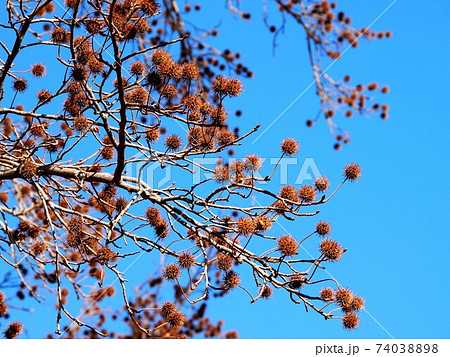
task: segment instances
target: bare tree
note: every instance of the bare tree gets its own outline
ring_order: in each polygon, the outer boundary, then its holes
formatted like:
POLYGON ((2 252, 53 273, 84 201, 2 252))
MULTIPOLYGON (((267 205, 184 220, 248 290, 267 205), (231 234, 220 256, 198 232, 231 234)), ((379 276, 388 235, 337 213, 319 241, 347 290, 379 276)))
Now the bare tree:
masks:
MULTIPOLYGON (((64 5, 52 0, 7 0, 1 31, 0 121, 0 256, 3 266, 9 266, 0 289, 16 289, 20 299, 27 294, 39 301, 50 294, 56 295, 56 333, 68 337, 90 336, 131 337, 188 337, 203 333, 207 337, 237 337, 235 332, 223 332, 221 322, 214 324, 205 316, 206 302, 210 295, 221 296, 237 288, 245 290, 251 303, 270 298, 273 289, 283 290, 291 301, 330 319, 342 319, 344 328, 357 328, 364 300, 330 278, 316 278, 326 262, 339 260, 347 250, 329 237, 331 226, 326 221, 316 222, 304 237, 270 234, 273 224, 316 216, 318 206, 327 203, 344 183, 357 180, 362 172, 358 164, 350 164, 343 169, 343 180, 329 195, 330 183, 326 177, 318 177, 312 185, 285 185, 274 193, 264 184, 272 180, 279 163, 269 175, 261 176, 262 159, 250 153, 240 160, 227 160, 227 155, 259 129, 259 124, 242 136, 230 129, 226 103, 242 93, 242 82, 223 73, 251 77, 253 72, 240 62, 240 54, 208 45, 208 37, 218 35, 218 28, 207 30, 186 21, 189 11, 201 10, 199 5, 179 7, 176 0, 162 0, 161 4, 148 0, 65 0, 64 5), (164 268, 154 267, 154 274, 131 292, 125 274, 137 258, 159 254, 164 268), (123 303, 116 311, 105 311, 100 302, 116 294, 116 289, 105 281, 111 275, 118 284, 123 303), (170 167, 175 182, 158 187, 145 176, 151 166, 159 173, 170 167), (321 237, 318 256, 305 259, 298 256, 300 246, 315 236, 321 237), (119 334, 104 325, 108 319, 123 319, 130 327, 130 334, 119 334), (21 60, 42 50, 49 61, 22 68, 21 60), (173 301, 161 301, 162 280, 174 283, 173 301), (72 311, 70 301, 82 301, 82 314, 72 311), (32 90, 46 74, 48 87, 32 90), (215 167, 205 165, 208 157, 217 160, 215 167), (191 180, 200 172, 210 174, 196 181, 191 180), (241 280, 241 269, 254 278, 241 280), (322 285, 321 291, 313 294, 314 287, 322 285), (67 326, 60 326, 63 318, 70 322, 67 326)), ((379 110, 386 119, 388 106, 367 105, 371 99, 366 91, 377 90, 378 84, 351 86, 349 76, 338 82, 328 76, 320 61, 324 55, 337 60, 344 45, 357 46, 358 40, 389 37, 390 33, 376 33, 368 29, 353 29, 349 18, 328 1, 273 1, 261 1, 267 25, 270 11, 280 11, 283 21, 281 27, 267 26, 276 38, 286 21, 293 20, 304 28, 321 110, 339 143, 349 141, 348 133, 335 124, 335 112, 370 114, 379 110)), ((297 154, 300 145, 294 138, 286 138, 279 147, 279 159, 297 154)), ((240 1, 227 0, 226 7, 233 14, 247 21, 251 15, 240 8, 240 1)), ((4 328, 5 337, 14 338, 22 331, 22 324, 15 322, 4 328)), ((0 317, 8 315, 9 293, 0 293, 0 317)))

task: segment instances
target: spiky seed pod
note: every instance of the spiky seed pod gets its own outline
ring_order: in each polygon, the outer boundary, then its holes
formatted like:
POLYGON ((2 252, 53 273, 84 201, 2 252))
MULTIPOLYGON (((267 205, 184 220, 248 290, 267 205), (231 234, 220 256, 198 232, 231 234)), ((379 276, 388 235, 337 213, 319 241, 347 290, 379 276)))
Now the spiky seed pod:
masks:
POLYGON ((291 274, 289 281, 289 286, 294 289, 299 289, 303 286, 306 281, 306 280, 301 274, 297 273, 296 273, 292 275, 291 274))
POLYGON ((298 141, 292 138, 287 138, 283 140, 281 144, 281 150, 285 155, 290 156, 297 154, 299 150, 299 145, 298 141))
POLYGON ((147 103, 149 95, 147 91, 142 87, 138 86, 132 90, 125 95, 125 100, 130 103, 134 104, 143 105, 147 103))
POLYGON ((111 199, 117 196, 118 192, 117 186, 113 184, 105 184, 101 192, 100 191, 101 198, 111 199))
POLYGON ((161 220, 157 226, 155 228, 155 232, 158 238, 163 239, 167 238, 169 235, 169 228, 167 223, 165 220, 161 220))
POLYGON ((365 302, 363 298, 359 296, 354 296, 353 298, 350 306, 352 311, 360 311, 364 308, 365 302))
POLYGON ((0 303, 4 303, 5 301, 5 295, 1 290, 0 292, 0 303))
POLYGON ((262 288, 261 297, 267 300, 268 299, 272 296, 272 289, 268 286, 263 286, 262 288))
POLYGON ((37 256, 45 252, 46 251, 46 247, 45 243, 41 242, 36 242, 31 248, 32 253, 37 256))
POLYGON ((316 232, 321 236, 327 236, 330 234, 331 230, 331 226, 328 222, 322 221, 321 221, 316 224, 316 232))
POLYGON ((185 316, 182 312, 176 311, 166 317, 166 319, 170 328, 178 328, 184 325, 185 320, 185 316))
POLYGON ((172 302, 166 302, 161 306, 160 313, 163 318, 166 318, 171 314, 176 311, 176 305, 172 302))
POLYGON ((37 170, 37 167, 35 163, 30 159, 26 159, 21 165, 19 168, 19 172, 23 178, 27 180, 31 180, 36 174, 37 170))
POLYGON ((228 78, 225 77, 221 75, 218 75, 211 84, 211 85, 213 92, 219 95, 223 95, 226 94, 227 90, 228 78))
POLYGON ((123 197, 119 197, 115 202, 115 210, 119 213, 123 211, 127 206, 128 205, 128 201, 124 198, 123 197))
POLYGON ((91 18, 86 20, 85 19, 84 23, 86 30, 91 34, 97 34, 101 32, 104 26, 104 23, 102 19, 98 18, 91 18))
POLYGON ((77 132, 81 133, 85 133, 89 128, 89 119, 83 116, 78 116, 74 118, 72 128, 77 132))
POLYGON ((141 76, 145 71, 145 65, 141 61, 137 61, 133 63, 132 63, 130 67, 130 72, 135 75, 137 76, 141 76))
POLYGON ((71 8, 69 9, 74 9, 79 5, 80 1, 81 0, 65 0, 64 2, 66 7, 71 8))
POLYGON ((140 0, 139 3, 139 7, 140 9, 145 15, 150 16, 154 16, 157 12, 160 5, 153 0, 140 0))
POLYGON ((361 168, 358 164, 354 163, 351 163, 344 168, 344 175, 348 180, 352 181, 356 181, 361 175, 361 168))
POLYGON ((13 322, 9 324, 4 333, 5 338, 9 339, 13 339, 17 337, 22 333, 23 329, 23 327, 21 323, 19 322, 13 322))
POLYGON ((217 255, 217 259, 216 264, 219 270, 227 271, 231 269, 233 265, 234 261, 233 257, 225 253, 219 252, 217 255))
POLYGON ((210 113, 211 121, 216 125, 224 125, 228 119, 226 110, 225 109, 223 106, 219 106, 212 108, 210 113))
POLYGON ((248 155, 244 160, 244 164, 246 169, 251 172, 256 172, 260 170, 262 166, 262 161, 260 157, 256 155, 248 155))
POLYGON ((346 329, 354 329, 358 327, 359 325, 359 317, 354 313, 349 313, 345 314, 342 320, 343 326, 346 329))
POLYGON ((327 238, 321 241, 319 247, 320 250, 325 256, 327 258, 331 261, 335 261, 339 260, 342 256, 343 254, 343 250, 340 244, 337 242, 327 238))
POLYGON ((229 172, 227 167, 223 165, 219 165, 214 168, 214 172, 213 176, 215 181, 219 183, 224 183, 229 181, 229 172))
POLYGON ((32 225, 28 231, 28 234, 30 238, 35 239, 39 236, 40 232, 40 230, 39 226, 35 225, 32 225))
POLYGON ((33 124, 30 129, 30 134, 35 137, 41 137, 45 135, 45 130, 43 126, 44 125, 38 124, 33 124))
POLYGON ((111 147, 104 147, 101 151, 101 157, 106 160, 109 161, 113 159, 115 154, 114 149, 111 147))
POLYGON ((321 192, 325 192, 329 189, 330 185, 330 180, 329 182, 328 178, 321 176, 323 177, 319 177, 314 181, 314 185, 317 191, 321 192))
POLYGON ((110 249, 109 247, 105 246, 104 246, 97 251, 96 257, 96 261, 103 265, 104 265, 113 260, 116 256, 115 252, 110 249))
POLYGON ((298 249, 299 245, 297 241, 292 237, 287 235, 282 235, 278 240, 277 247, 280 252, 285 256, 293 256, 298 254, 298 249))
POLYGON ((82 66, 76 65, 72 70, 71 75, 74 80, 80 82, 88 80, 89 74, 86 68, 82 66))
POLYGON ((46 75, 46 68, 43 64, 37 63, 31 67, 31 72, 34 77, 40 78, 46 75))
POLYGON ((319 294, 321 299, 325 301, 333 301, 335 297, 333 289, 327 287, 321 289, 319 294))
POLYGON ((69 233, 66 238, 66 242, 69 247, 73 248, 77 248, 81 243, 81 238, 79 235, 71 234, 69 233))
POLYGON ((243 89, 243 84, 240 80, 236 78, 229 79, 226 87, 226 94, 230 96, 230 97, 234 97, 238 96, 242 93, 243 89))
POLYGON ((200 105, 200 101, 198 96, 196 95, 191 95, 189 94, 183 97, 181 104, 188 110, 194 110, 198 109, 200 105))
POLYGON ((298 198, 299 199, 297 191, 294 186, 290 185, 285 185, 287 186, 284 186, 280 189, 279 196, 284 199, 294 202, 298 202, 298 198))
POLYGON ((238 274, 235 272, 231 270, 226 273, 223 278, 223 288, 226 290, 230 290, 234 289, 239 286, 240 282, 240 278, 238 274))
POLYGON ((173 152, 179 150, 182 145, 182 140, 180 136, 176 134, 172 134, 172 135, 167 136, 164 142, 165 145, 168 150, 173 152))
POLYGON ((52 42, 59 44, 61 44, 68 43, 70 40, 70 33, 64 29, 58 26, 57 26, 52 30, 51 37, 52 42))
POLYGON ((164 278, 170 281, 177 280, 181 275, 181 271, 177 264, 173 263, 170 263, 164 268, 163 273, 164 278))
POLYGON ((200 73, 198 67, 194 63, 190 62, 188 63, 184 63, 182 66, 182 78, 188 81, 197 80, 199 77, 200 73))
POLYGON ((161 96, 170 100, 172 100, 176 98, 177 96, 177 90, 175 86, 170 84, 164 84, 159 90, 161 96))
POLYGON ((37 92, 36 96, 38 99, 40 103, 45 103, 49 101, 52 95, 50 91, 45 89, 42 89, 37 92))
POLYGON ((272 226, 272 220, 266 216, 263 215, 263 216, 258 217, 255 219, 256 229, 257 232, 267 232, 272 226))
POLYGON ((244 236, 249 236, 255 233, 256 226, 254 221, 250 218, 246 217, 242 217, 238 220, 237 225, 237 229, 238 233, 244 236))
POLYGON ((25 220, 23 220, 19 222, 18 226, 18 230, 21 232, 28 232, 28 231, 31 227, 32 226, 30 222, 25 220))
POLYGON ((90 72, 94 74, 99 74, 103 72, 105 65, 104 63, 97 59, 98 58, 94 55, 88 60, 87 65, 88 67, 90 72))
POLYGON ((178 258, 178 262, 179 266, 183 269, 188 269, 195 265, 195 258, 191 253, 187 252, 180 254, 178 258))
POLYGON ((228 130, 222 130, 216 136, 220 146, 227 146, 234 142, 236 139, 235 134, 232 132, 228 130))
POLYGON ((339 304, 341 308, 345 308, 351 306, 352 301, 353 299, 353 295, 350 289, 346 288, 339 288, 335 293, 335 301, 339 304))
POLYGON ((68 233, 71 234, 78 236, 80 236, 83 234, 84 222, 82 218, 75 216, 76 217, 71 217, 71 218, 67 220, 67 223, 68 233))
POLYGON ((8 311, 8 307, 4 302, 0 301, 0 317, 3 317, 7 315, 8 311))
POLYGON ((154 227, 158 226, 162 220, 162 217, 160 211, 157 207, 152 206, 152 207, 147 208, 145 213, 146 215, 146 217, 150 225, 151 225, 154 227))
POLYGON ((311 186, 309 185, 305 185, 300 188, 298 193, 299 199, 305 202, 310 202, 314 201, 315 197, 316 197, 316 193, 315 189, 311 186))
POLYGON ((160 131, 158 127, 152 126, 154 127, 147 128, 145 131, 145 135, 147 140, 152 143, 157 142, 160 136, 160 131))
POLYGON ((12 85, 14 90, 18 92, 23 92, 27 89, 28 85, 26 79, 22 78, 18 78, 14 80, 12 85))

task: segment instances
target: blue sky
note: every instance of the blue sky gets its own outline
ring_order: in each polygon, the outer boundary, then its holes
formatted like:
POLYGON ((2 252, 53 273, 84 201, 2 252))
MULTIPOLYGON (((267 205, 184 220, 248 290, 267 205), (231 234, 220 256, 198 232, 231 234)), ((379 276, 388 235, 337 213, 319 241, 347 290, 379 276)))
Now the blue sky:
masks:
MULTIPOLYGON (((341 125, 352 133, 352 141, 339 152, 332 150, 334 142, 323 119, 312 128, 305 127, 305 120, 317 114, 318 100, 312 87, 253 145, 249 139, 242 152, 258 153, 263 157, 275 156, 282 138, 295 136, 303 146, 298 158, 313 158, 321 172, 335 184, 340 182, 342 169, 348 162, 357 162, 363 167, 363 176, 357 183, 345 185, 331 201, 322 207, 319 217, 284 226, 294 236, 302 236, 320 219, 331 221, 333 228, 333 237, 349 249, 341 261, 327 266, 329 272, 344 286, 348 286, 365 298, 367 311, 361 313, 361 326, 353 332, 342 330, 339 321, 327 321, 313 312, 305 313, 303 306, 292 304, 284 293, 276 291, 273 299, 250 305, 246 293, 238 290, 221 299, 211 301, 208 314, 214 319, 224 319, 226 329, 237 329, 241 338, 389 338, 389 334, 396 338, 448 338, 450 312, 444 306, 450 291, 445 263, 449 259, 450 243, 448 236, 450 225, 446 212, 450 196, 447 184, 449 173, 447 157, 450 153, 448 113, 446 106, 450 49, 445 39, 450 30, 450 24, 447 20, 450 4, 444 0, 430 2, 398 0, 373 26, 373 30, 393 30, 393 39, 362 42, 357 50, 350 50, 330 68, 329 74, 338 78, 350 73, 355 82, 367 83, 374 80, 390 86, 390 94, 382 98, 390 105, 390 118, 386 122, 376 117, 368 119, 356 115, 351 119, 339 118, 341 125)), ((242 53, 243 60, 255 73, 255 78, 244 81, 245 93, 230 104, 243 110, 244 115, 234 121, 244 131, 261 122, 263 131, 311 82, 312 77, 308 62, 303 31, 289 22, 285 34, 279 36, 277 51, 273 57, 270 35, 262 24, 260 2, 243 1, 243 8, 253 9, 251 22, 245 23, 225 14, 219 28, 218 46, 229 47, 242 53)), ((341 0, 338 6, 351 16, 358 27, 368 26, 390 5, 391 1, 341 0)), ((42 313, 36 313, 37 319, 28 323, 28 337, 42 337, 41 330, 53 330, 54 319, 44 318, 42 313)), ((204 7, 203 14, 223 11, 223 2, 200 1, 204 7)), ((138 281, 140 268, 149 262, 140 262, 134 270, 138 281)), ((307 249, 316 254, 317 245, 311 244, 307 249)), ((272 23, 279 24, 279 18, 273 16, 272 23)), ((53 300, 44 304, 50 308, 53 300)), ((295 171, 289 177, 295 180, 295 171)))

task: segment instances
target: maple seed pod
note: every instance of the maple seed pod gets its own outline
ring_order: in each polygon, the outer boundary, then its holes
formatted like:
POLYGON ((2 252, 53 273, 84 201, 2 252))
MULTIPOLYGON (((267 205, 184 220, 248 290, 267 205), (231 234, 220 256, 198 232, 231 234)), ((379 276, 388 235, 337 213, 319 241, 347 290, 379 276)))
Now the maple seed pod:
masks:
POLYGON ((349 329, 349 330, 357 328, 359 324, 359 317, 354 313, 348 313, 346 314, 345 314, 342 320, 343 326, 345 329, 349 329))
POLYGON ((299 244, 293 237, 286 235, 282 235, 278 240, 277 247, 280 252, 285 256, 293 256, 298 254, 298 250, 299 244))
POLYGON ((328 222, 322 221, 321 221, 316 224, 316 232, 321 236, 327 236, 330 234, 331 230, 331 226, 328 222))
POLYGON ((283 140, 281 144, 281 150, 285 155, 290 156, 297 154, 299 150, 299 145, 298 141, 292 138, 287 138, 283 140))
POLYGON ((174 263, 170 263, 164 268, 163 273, 164 278, 170 281, 177 280, 181 275, 181 271, 179 267, 174 263))
POLYGON ((356 181, 361 175, 361 168, 358 164, 354 163, 347 165, 344 169, 344 175, 346 178, 347 179, 351 181, 356 181))

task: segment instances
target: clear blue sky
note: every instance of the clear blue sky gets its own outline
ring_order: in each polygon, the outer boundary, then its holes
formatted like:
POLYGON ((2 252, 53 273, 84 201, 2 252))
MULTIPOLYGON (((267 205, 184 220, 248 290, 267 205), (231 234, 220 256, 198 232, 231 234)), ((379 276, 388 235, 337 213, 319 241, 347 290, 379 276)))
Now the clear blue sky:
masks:
MULTIPOLYGON (((339 263, 328 265, 328 270, 342 285, 350 287, 365 298, 367 311, 376 319, 378 324, 365 312, 361 313, 361 326, 355 331, 349 332, 342 329, 338 321, 326 321, 314 312, 306 313, 303 306, 292 304, 284 293, 276 291, 273 299, 249 305, 246 293, 238 290, 221 299, 212 301, 208 310, 212 319, 224 319, 226 329, 237 329, 241 338, 389 338, 387 331, 395 338, 450 338, 450 313, 444 305, 450 292, 446 262, 450 258, 449 222, 447 210, 450 190, 447 183, 450 171, 447 157, 450 153, 448 111, 447 107, 450 47, 447 38, 450 31, 448 16, 450 5, 446 0, 424 2, 417 0, 398 0, 373 26, 373 30, 393 30, 393 39, 362 42, 357 50, 350 50, 328 71, 338 79, 349 72, 356 82, 367 83, 373 80, 390 86, 390 95, 383 97, 391 107, 389 120, 355 116, 351 119, 340 118, 340 123, 352 133, 352 143, 337 153, 331 148, 334 143, 322 119, 313 129, 305 127, 305 120, 315 115, 318 108, 318 101, 312 88, 290 108, 266 134, 252 146, 250 139, 242 150, 272 157, 283 137, 294 136, 302 143, 300 158, 313 158, 321 172, 337 185, 341 177, 341 170, 348 162, 357 162, 363 167, 363 176, 359 182, 345 186, 332 201, 322 207, 319 217, 285 226, 293 236, 303 236, 319 218, 330 221, 333 227, 333 238, 342 242, 348 251, 339 263)), ((232 102, 245 113, 236 123, 244 130, 261 122, 263 130, 311 83, 312 75, 308 64, 303 32, 289 22, 286 33, 278 38, 279 45, 275 56, 272 55, 271 37, 262 25, 259 1, 244 1, 242 6, 254 9, 252 19, 248 24, 224 15, 219 30, 221 34, 218 44, 241 52, 244 61, 255 73, 255 79, 245 80, 245 94, 232 102)), ((341 0, 338 6, 351 16, 358 27, 368 26, 388 7, 391 1, 341 0)), ((42 337, 42 330, 53 329, 54 319, 36 312, 36 320, 28 322, 28 337, 42 337)), ((206 11, 223 12, 222 1, 201 1, 206 11)), ((134 274, 138 273, 145 262, 140 262, 134 274)), ((279 17, 274 17, 272 23, 279 24, 279 17)), ((44 304, 51 307, 53 301, 44 304)), ((312 244, 308 249, 317 249, 312 244)))

